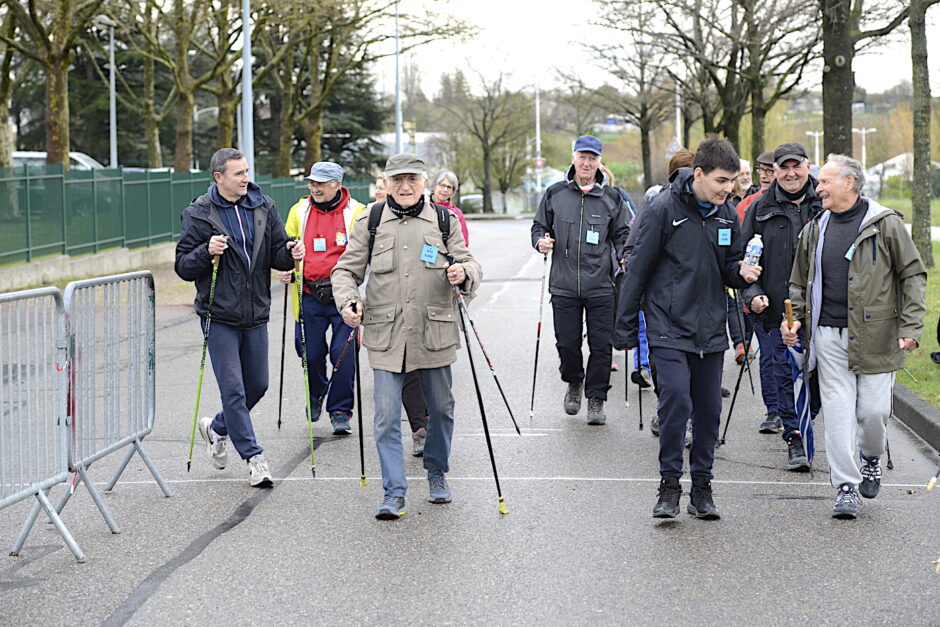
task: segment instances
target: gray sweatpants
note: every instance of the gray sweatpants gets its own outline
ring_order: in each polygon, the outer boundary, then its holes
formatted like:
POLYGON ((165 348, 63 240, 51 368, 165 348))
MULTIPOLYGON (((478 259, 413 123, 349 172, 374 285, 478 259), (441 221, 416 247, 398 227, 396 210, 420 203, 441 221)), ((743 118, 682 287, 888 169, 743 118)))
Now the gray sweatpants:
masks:
POLYGON ((822 410, 825 418, 825 440, 832 487, 837 487, 846 483, 857 487, 862 479, 857 461, 858 450, 867 457, 882 456, 886 449, 886 425, 892 409, 892 390, 895 376, 894 372, 875 374, 856 374, 848 369, 848 329, 822 326, 817 328, 813 336, 814 347, 816 352, 822 410))

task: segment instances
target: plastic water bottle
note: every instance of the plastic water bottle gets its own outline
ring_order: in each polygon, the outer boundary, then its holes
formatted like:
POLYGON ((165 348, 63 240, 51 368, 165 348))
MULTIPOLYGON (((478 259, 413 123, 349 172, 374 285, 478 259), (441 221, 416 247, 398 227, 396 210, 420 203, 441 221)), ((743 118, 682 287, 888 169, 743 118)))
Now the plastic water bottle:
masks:
POLYGON ((755 234, 747 244, 744 257, 743 264, 747 266, 753 267, 758 265, 763 251, 763 242, 760 234, 755 234))

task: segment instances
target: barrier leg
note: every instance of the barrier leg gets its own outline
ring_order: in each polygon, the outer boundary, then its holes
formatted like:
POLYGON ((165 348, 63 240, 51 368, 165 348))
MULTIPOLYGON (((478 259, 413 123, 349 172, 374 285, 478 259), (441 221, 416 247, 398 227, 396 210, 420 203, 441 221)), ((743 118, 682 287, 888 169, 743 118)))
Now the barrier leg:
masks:
MULTIPOLYGON (((55 509, 56 513, 60 515, 71 496, 74 490, 71 479, 66 482, 66 487, 62 496, 57 504, 56 503, 55 509)), ((51 516, 48 522, 53 523, 51 516)))
MULTIPOLYGON (((131 459, 135 451, 135 446, 130 446, 127 450, 112 477, 104 489, 107 493, 112 490, 131 459)), ((136 445, 136 440, 134 444, 136 445)))
POLYGON ((136 450, 166 497, 168 498, 174 495, 162 475, 157 469, 152 459, 143 447, 139 438, 133 442, 133 446, 128 451, 107 485, 104 491, 111 491, 114 487, 122 474, 133 455, 136 450))
POLYGON ((84 482, 86 487, 113 534, 118 534, 122 531, 114 519, 107 505, 104 501, 100 493, 86 472, 84 466, 79 466, 78 470, 82 482, 84 482))
MULTIPOLYGON (((12 556, 18 556, 28 536, 38 517, 42 504, 42 502, 37 495, 37 500, 31 509, 24 524, 19 533, 9 554, 12 556)), ((50 515, 50 523, 54 519, 50 515)), ((45 495, 41 490, 39 493, 45 495)))
POLYGON ((68 547, 75 557, 78 562, 85 562, 85 555, 67 529, 58 514, 54 509, 46 496, 41 490, 36 496, 43 509, 45 510, 68 547))

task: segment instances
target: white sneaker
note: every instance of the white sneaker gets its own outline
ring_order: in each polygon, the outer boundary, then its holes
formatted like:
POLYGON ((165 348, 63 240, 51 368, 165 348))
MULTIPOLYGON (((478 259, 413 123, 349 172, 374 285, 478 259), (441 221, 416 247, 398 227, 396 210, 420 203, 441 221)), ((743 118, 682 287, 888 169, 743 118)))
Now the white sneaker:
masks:
POLYGON ((264 488, 273 486, 273 479, 266 462, 262 454, 257 454, 248 460, 249 479, 251 487, 260 487, 264 488))
POLYGON ((225 469, 228 459, 226 448, 228 440, 228 436, 220 436, 211 429, 212 417, 201 417, 198 423, 198 430, 206 445, 207 453, 211 462, 216 469, 225 469))

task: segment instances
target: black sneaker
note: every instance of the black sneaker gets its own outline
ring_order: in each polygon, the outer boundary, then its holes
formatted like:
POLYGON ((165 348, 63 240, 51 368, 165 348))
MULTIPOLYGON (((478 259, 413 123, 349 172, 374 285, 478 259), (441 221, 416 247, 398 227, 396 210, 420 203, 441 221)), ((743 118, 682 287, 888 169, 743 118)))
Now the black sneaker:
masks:
POLYGON ((653 419, 650 425, 650 431, 653 437, 659 437, 660 433, 659 425, 660 421, 658 414, 656 414, 653 419))
POLYGON ((712 489, 709 480, 702 481, 694 480, 690 494, 690 500, 687 510, 689 514, 703 520, 715 520, 720 519, 720 515, 713 501, 712 489))
POLYGON ((759 433, 766 434, 782 433, 784 427, 781 418, 774 412, 767 412, 765 419, 759 426, 759 433))
POLYGON ((583 381, 574 382, 568 383, 568 389, 564 398, 564 410, 569 415, 577 415, 580 410, 582 402, 582 387, 583 381))
POLYGON ((787 436, 788 450, 788 470, 803 472, 809 471, 810 465, 803 447, 802 440, 798 432, 792 432, 787 436))
POLYGON ((682 492, 678 477, 662 477, 658 493, 659 497, 653 509, 653 517, 660 518, 674 518, 678 516, 679 512, 679 502, 682 492))
POLYGON ((606 422, 606 416, 603 409, 604 401, 605 400, 593 398, 588 398, 587 419, 587 424, 594 426, 604 425, 606 422))
POLYGON ((722 398, 729 398, 731 395, 731 391, 726 388, 722 386, 721 389, 721 394, 722 398))
POLYGON ((857 491, 853 485, 845 483, 841 485, 837 494, 832 514, 832 518, 847 519, 857 519, 860 505, 860 499, 857 491))
POLYGON ((311 421, 316 422, 319 420, 323 410, 323 406, 325 398, 325 395, 321 396, 314 397, 314 402, 311 408, 311 421))
POLYGON ((640 370, 634 370, 631 374, 631 381, 642 389, 650 388, 652 385, 647 376, 644 369, 641 368, 640 370))
POLYGON ((863 464, 861 468, 861 474, 863 479, 858 488, 859 493, 865 498, 872 499, 876 497, 880 489, 882 471, 880 463, 880 459, 878 456, 868 457, 860 454, 863 464))

